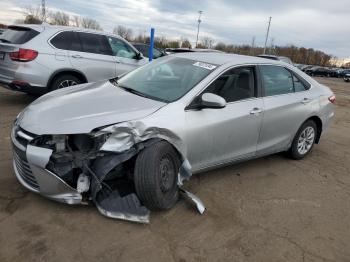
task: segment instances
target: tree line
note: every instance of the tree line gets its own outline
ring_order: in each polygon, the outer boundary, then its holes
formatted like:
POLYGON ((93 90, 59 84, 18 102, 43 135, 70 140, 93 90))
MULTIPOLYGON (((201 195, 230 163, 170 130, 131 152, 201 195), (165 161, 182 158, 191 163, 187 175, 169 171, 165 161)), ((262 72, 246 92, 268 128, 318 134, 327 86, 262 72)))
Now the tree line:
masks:
MULTIPOLYGON (((74 15, 70 15, 64 12, 47 10, 45 17, 42 17, 42 13, 40 8, 26 7, 24 10, 24 19, 20 20, 16 20, 16 23, 33 24, 39 24, 44 21, 52 25, 73 26, 97 30, 103 30, 99 23, 95 20, 90 18, 74 15)), ((289 57, 294 63, 303 64, 323 66, 334 66, 335 57, 320 50, 315 50, 311 48, 299 47, 293 45, 283 46, 275 46, 272 41, 271 46, 267 48, 267 54, 289 57)), ((255 56, 263 53, 264 48, 262 47, 247 45, 240 45, 228 44, 221 42, 216 43, 214 39, 205 35, 200 40, 196 47, 206 49, 214 49, 229 53, 255 56)), ((150 43, 150 37, 145 33, 134 34, 134 30, 125 26, 119 25, 114 27, 113 32, 114 34, 118 35, 131 42, 146 43, 150 43)), ((189 39, 182 37, 178 39, 169 39, 164 36, 155 37, 155 47, 164 49, 167 48, 194 48, 189 39)), ((342 66, 350 66, 350 65, 346 64, 342 66)))

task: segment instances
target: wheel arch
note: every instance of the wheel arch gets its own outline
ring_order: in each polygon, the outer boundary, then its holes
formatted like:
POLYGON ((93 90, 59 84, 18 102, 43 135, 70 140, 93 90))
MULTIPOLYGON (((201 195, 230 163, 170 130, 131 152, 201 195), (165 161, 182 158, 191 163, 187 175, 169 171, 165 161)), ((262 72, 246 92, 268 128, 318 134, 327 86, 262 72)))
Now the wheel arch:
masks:
POLYGON ((315 115, 310 117, 305 121, 304 122, 303 124, 308 121, 310 120, 314 122, 315 122, 315 123, 317 127, 317 132, 316 136, 315 143, 318 144, 322 133, 323 124, 321 118, 315 115))
POLYGON ((52 82, 53 84, 54 79, 62 75, 69 74, 74 76, 78 78, 83 82, 81 83, 86 83, 88 82, 86 77, 83 73, 78 70, 73 69, 69 68, 64 68, 66 69, 60 69, 56 71, 50 76, 47 86, 49 88, 51 88, 52 82))

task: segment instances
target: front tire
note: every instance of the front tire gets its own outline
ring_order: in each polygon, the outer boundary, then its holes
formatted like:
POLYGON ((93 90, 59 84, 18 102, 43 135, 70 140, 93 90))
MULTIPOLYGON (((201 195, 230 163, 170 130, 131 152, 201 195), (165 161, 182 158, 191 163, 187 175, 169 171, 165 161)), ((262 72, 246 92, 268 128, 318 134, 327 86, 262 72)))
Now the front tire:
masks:
POLYGON ((290 149, 289 150, 289 154, 292 159, 298 160, 303 158, 308 154, 309 154, 313 147, 316 140, 317 132, 317 127, 314 121, 310 120, 308 120, 300 127, 297 133, 294 138, 290 149))
POLYGON ((134 180, 136 192, 139 198, 144 205, 151 210, 164 210, 169 209, 175 205, 178 199, 179 194, 178 192, 177 179, 178 173, 181 163, 177 153, 173 147, 168 142, 162 141, 142 150, 137 157, 135 167, 134 176, 134 180))

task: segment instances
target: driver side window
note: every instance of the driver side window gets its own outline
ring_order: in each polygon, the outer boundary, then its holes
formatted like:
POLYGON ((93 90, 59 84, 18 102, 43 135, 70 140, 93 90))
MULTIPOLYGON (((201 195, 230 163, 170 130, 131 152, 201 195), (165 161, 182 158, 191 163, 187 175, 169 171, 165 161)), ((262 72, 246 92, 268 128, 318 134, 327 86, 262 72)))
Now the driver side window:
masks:
POLYGON ((107 36, 109 44, 110 44, 113 54, 114 55, 118 57, 120 57, 132 59, 136 59, 137 54, 136 53, 132 48, 123 41, 117 38, 107 36))
POLYGON ((224 98, 228 102, 233 102, 250 98, 256 97, 255 78, 255 72, 254 67, 242 67, 238 68, 235 68, 227 71, 217 78, 205 91, 207 93, 212 93, 220 96, 224 98))

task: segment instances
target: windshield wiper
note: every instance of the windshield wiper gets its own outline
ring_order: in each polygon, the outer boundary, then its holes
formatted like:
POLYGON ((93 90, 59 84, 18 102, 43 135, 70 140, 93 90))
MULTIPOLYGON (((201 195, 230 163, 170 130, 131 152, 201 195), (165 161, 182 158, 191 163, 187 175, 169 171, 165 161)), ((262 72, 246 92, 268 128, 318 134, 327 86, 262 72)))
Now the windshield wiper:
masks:
POLYGON ((151 98, 152 97, 148 96, 147 95, 132 88, 128 87, 122 86, 116 81, 117 86, 129 92, 137 95, 143 97, 147 98, 151 98))

